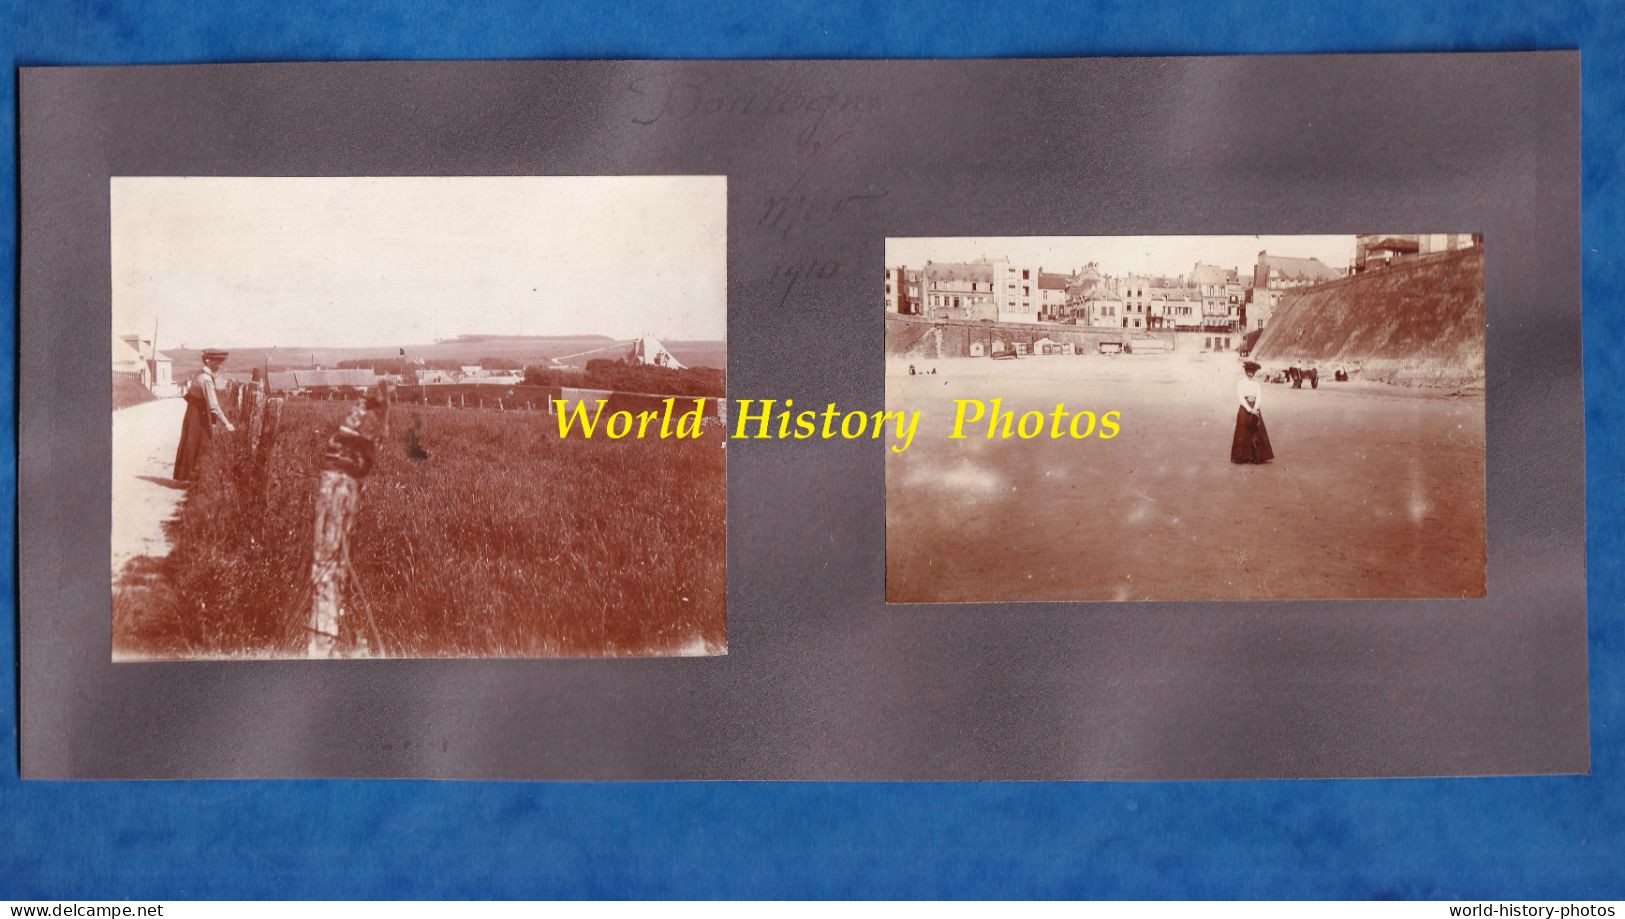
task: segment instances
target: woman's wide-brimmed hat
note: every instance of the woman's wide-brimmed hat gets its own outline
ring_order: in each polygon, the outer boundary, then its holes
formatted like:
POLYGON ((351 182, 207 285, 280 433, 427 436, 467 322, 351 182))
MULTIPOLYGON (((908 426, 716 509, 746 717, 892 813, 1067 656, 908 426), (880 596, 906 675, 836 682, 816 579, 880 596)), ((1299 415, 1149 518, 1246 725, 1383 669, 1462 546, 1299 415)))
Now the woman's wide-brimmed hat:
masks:
POLYGON ((223 350, 213 349, 207 349, 202 352, 201 359, 206 362, 214 360, 224 360, 229 356, 229 352, 223 350))
POLYGON ((1247 361, 1242 365, 1245 372, 1255 372, 1259 370, 1262 365, 1253 361, 1247 361))

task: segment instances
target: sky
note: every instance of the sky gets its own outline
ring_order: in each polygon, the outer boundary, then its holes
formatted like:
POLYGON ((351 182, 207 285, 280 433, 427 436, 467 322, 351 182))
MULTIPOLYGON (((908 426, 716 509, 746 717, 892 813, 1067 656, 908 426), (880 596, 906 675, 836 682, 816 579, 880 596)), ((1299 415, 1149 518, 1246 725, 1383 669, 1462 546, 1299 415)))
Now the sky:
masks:
POLYGON ((360 347, 424 344, 461 335, 600 335, 719 340, 726 338, 726 181, 724 177, 400 177, 326 178, 114 177, 111 187, 113 332, 151 334, 156 321, 160 348, 279 346, 360 347))
POLYGON ((1353 259, 1355 236, 1293 236, 1184 236, 888 238, 886 242, 886 266, 923 266, 927 259, 940 262, 965 262, 984 256, 991 258, 1008 257, 1013 262, 1067 275, 1091 261, 1097 262, 1102 273, 1119 276, 1136 274, 1170 276, 1189 275, 1197 261, 1223 268, 1236 268, 1248 278, 1261 250, 1283 256, 1316 257, 1333 269, 1345 270, 1353 259))

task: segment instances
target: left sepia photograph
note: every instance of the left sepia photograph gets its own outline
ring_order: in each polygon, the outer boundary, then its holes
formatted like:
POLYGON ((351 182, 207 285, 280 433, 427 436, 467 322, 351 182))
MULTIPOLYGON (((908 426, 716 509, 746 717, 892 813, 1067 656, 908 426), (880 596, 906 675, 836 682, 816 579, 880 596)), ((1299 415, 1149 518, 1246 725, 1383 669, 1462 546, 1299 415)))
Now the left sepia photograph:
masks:
POLYGON ((114 660, 263 658, 703 656, 726 653, 726 178, 721 176, 527 177, 119 177, 111 179, 111 519, 112 651, 114 660), (560 414, 674 411, 693 421, 674 438, 565 437, 560 414))

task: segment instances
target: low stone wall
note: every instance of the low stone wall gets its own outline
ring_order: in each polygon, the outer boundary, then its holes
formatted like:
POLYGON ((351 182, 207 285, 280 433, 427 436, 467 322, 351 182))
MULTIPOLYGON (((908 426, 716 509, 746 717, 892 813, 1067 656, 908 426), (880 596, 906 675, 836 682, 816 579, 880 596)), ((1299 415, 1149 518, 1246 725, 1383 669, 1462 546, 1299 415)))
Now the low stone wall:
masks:
POLYGON ((1132 351, 1134 341, 1159 341, 1177 352, 1230 351, 1240 346, 1241 332, 1221 332, 1137 330, 1056 324, 999 322, 949 319, 927 319, 922 317, 887 314, 885 329, 887 356, 932 359, 956 357, 990 356, 1000 343, 1005 351, 1023 343, 1031 354, 1033 344, 1045 338, 1063 344, 1070 344, 1078 355, 1099 355, 1101 342, 1127 343, 1132 351))

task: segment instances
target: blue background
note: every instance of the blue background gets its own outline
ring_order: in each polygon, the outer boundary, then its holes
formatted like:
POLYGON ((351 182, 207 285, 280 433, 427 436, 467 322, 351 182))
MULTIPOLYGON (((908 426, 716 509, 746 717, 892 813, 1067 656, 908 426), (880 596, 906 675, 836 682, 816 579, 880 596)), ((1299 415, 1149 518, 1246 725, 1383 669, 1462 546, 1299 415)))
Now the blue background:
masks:
MULTIPOLYGON (((16 671, 0 667, 0 718, 13 752, 0 758, 0 898, 955 896, 1122 898, 1175 897, 1625 898, 1625 647, 1618 519, 1625 488, 1621 351, 1621 185, 1625 154, 1625 10, 1613 2, 1561 6, 1499 0, 1418 4, 1306 3, 1284 10, 1263 2, 1026 2, 883 5, 849 0, 605 4, 413 2, 133 3, 13 1, 12 28, 0 32, 6 66, 324 59, 831 57, 938 57, 1573 49, 1583 50, 1583 270, 1587 420, 1592 777, 1127 784, 669 784, 597 785, 391 782, 20 783, 16 764, 16 671)), ((10 143, 0 159, 7 217, 0 225, 5 272, 16 276, 16 152, 10 143)), ((15 393, 15 284, 4 285, 0 378, 15 393)), ((5 80, 0 129, 15 138, 15 81, 5 80)), ((14 510, 15 448, 6 444, 3 505, 14 510)), ((15 629, 0 629, 0 659, 15 659, 15 629)), ((15 436, 14 403, 6 399, 3 432, 15 436)), ((0 531, 14 559, 15 526, 0 531)))

